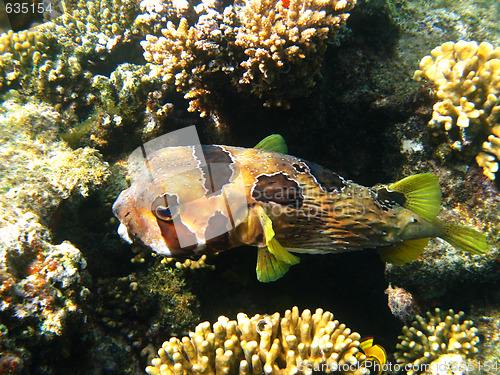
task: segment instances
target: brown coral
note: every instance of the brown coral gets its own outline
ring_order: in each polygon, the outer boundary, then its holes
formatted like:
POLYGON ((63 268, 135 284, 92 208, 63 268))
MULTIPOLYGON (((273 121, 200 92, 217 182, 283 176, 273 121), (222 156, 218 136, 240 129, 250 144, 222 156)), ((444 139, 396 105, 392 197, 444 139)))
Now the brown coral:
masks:
MULTIPOLYGON (((268 105, 288 107, 288 100, 302 96, 314 86, 327 41, 348 17, 348 11, 354 7, 356 0, 292 0, 286 3, 278 0, 245 0, 220 10, 214 2, 204 2, 193 9, 188 3, 186 10, 178 9, 181 19, 175 24, 171 20, 161 31, 162 36, 147 35, 142 44, 146 60, 156 65, 152 74, 162 76, 164 80, 175 84, 178 90, 185 93, 187 99, 193 99, 189 110, 198 110, 202 115, 213 114, 218 91, 232 87, 233 91, 242 91, 256 95, 268 105), (199 17, 193 17, 197 12, 199 17)), ((152 16, 150 8, 150 16, 144 14, 137 19, 144 20, 160 18, 152 16)))
POLYGON ((415 79, 419 80, 423 78, 429 81, 436 90, 436 96, 439 100, 433 107, 434 111, 429 126, 438 133, 444 131, 448 136, 451 148, 460 150, 463 146, 471 143, 479 137, 489 134, 488 142, 483 143, 483 151, 478 154, 476 160, 490 179, 494 179, 497 170, 500 151, 500 139, 495 133, 500 125, 500 49, 486 42, 481 43, 460 41, 456 43, 448 42, 433 49, 430 56, 425 56, 420 63, 420 70, 415 72, 415 79))
POLYGON ((151 375, 184 374, 304 374, 319 366, 327 373, 340 369, 346 374, 361 374, 367 372, 360 365, 367 357, 359 351, 359 335, 332 318, 334 314, 318 309, 312 315, 310 310, 304 310, 301 315, 295 306, 292 310, 287 310, 281 320, 279 312, 272 315, 256 315, 249 319, 245 313, 238 314, 236 322, 221 315, 217 322, 211 327, 209 322, 200 323, 192 333, 180 340, 174 337, 164 343, 158 352, 159 357, 152 360, 152 366, 147 367, 146 372, 151 375))

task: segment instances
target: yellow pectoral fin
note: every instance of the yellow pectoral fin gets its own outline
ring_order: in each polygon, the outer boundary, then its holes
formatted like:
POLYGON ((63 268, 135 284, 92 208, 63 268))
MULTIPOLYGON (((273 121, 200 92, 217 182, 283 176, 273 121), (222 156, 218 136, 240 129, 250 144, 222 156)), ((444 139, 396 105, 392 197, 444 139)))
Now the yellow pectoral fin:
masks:
POLYGON ((283 262, 287 264, 292 265, 296 264, 300 262, 300 258, 292 254, 283 247, 278 241, 275 237, 275 233, 273 228, 272 221, 264 211, 265 210, 261 207, 258 208, 259 219, 261 223, 263 230, 265 238, 266 244, 270 252, 278 259, 283 262))
POLYGON ((441 192, 438 178, 432 174, 428 173, 424 173, 407 177, 388 186, 388 189, 402 193, 404 196, 406 201, 404 207, 412 211, 428 221, 432 221, 437 215, 440 209, 441 203, 441 192))
POLYGON ((292 266, 278 259, 269 251, 267 247, 259 247, 258 252, 256 271, 258 280, 265 283, 275 281, 282 277, 289 269, 292 266))
POLYGON ((400 243, 396 245, 379 249, 378 253, 380 257, 384 262, 388 262, 396 265, 400 265, 411 262, 419 257, 422 253, 425 247, 428 245, 430 238, 422 238, 424 239, 408 240, 400 243))
POLYGON ((292 254, 287 250, 274 238, 267 244, 269 250, 275 257, 281 261, 282 261, 287 264, 292 265, 298 264, 300 262, 300 258, 292 254))

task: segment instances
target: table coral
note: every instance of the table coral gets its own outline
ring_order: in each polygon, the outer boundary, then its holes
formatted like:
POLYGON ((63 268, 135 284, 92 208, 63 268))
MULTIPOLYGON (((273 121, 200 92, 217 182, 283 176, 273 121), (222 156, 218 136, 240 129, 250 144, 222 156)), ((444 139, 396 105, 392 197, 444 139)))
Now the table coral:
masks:
POLYGON ((411 375, 420 373, 419 368, 430 363, 440 359, 440 357, 452 354, 457 354, 467 359, 473 358, 479 351, 477 347, 479 340, 477 334, 478 330, 473 326, 473 322, 469 320, 463 321, 464 316, 464 312, 455 313, 453 310, 443 311, 437 308, 433 313, 427 312, 427 317, 417 316, 411 327, 403 326, 403 335, 399 336, 400 343, 396 344, 396 350, 395 357, 398 364, 411 364, 413 368, 408 370, 406 374, 411 375))
MULTIPOLYGON (((234 90, 253 94, 264 100, 265 105, 288 107, 290 99, 302 96, 314 86, 326 47, 326 42, 333 38, 335 30, 343 25, 355 4, 355 0, 293 0, 285 2, 274 0, 245 0, 223 8, 215 2, 206 1, 194 8, 186 2, 184 8, 177 6, 180 21, 169 20, 161 31, 162 36, 148 35, 142 43, 146 60, 156 65, 153 74, 162 76, 165 81, 174 83, 190 102, 190 111, 199 111, 203 117, 216 111, 218 96, 230 87, 234 90)), ((137 19, 147 26, 152 20, 165 19, 165 7, 157 6, 150 1, 142 1, 144 14, 137 19)))
POLYGON ((174 337, 164 343, 158 352, 159 357, 152 360, 152 366, 147 367, 146 372, 151 375, 180 374, 293 374, 301 374, 308 373, 307 369, 320 368, 328 373, 340 365, 344 374, 357 374, 366 373, 366 369, 359 366, 367 357, 360 352, 359 334, 352 331, 344 325, 333 319, 333 314, 318 308, 313 315, 310 310, 304 310, 301 315, 296 306, 291 310, 287 310, 281 319, 279 312, 272 315, 256 315, 250 318, 245 313, 239 313, 236 321, 220 316, 212 328, 209 322, 200 323, 192 333, 180 340, 174 337))
POLYGON ((426 79, 434 87, 438 101, 433 108, 434 112, 429 125, 437 134, 444 132, 447 136, 452 149, 460 149, 464 146, 486 137, 489 133, 488 142, 483 143, 482 150, 476 157, 477 162, 484 169, 484 173, 491 179, 495 179, 495 173, 498 169, 498 162, 500 155, 500 140, 498 136, 500 123, 500 49, 487 42, 478 43, 473 42, 460 41, 456 43, 450 42, 445 43, 431 51, 431 55, 423 58, 420 62, 420 70, 415 72, 415 80, 426 79))

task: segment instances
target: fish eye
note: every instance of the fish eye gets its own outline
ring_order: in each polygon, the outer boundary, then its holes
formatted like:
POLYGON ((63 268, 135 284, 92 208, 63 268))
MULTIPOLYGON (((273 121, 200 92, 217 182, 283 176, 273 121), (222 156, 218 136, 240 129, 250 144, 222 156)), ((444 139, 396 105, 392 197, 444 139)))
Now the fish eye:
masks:
POLYGON ((413 218, 413 223, 418 223, 418 220, 415 218, 413 218))
POLYGON ((154 200, 151 206, 151 211, 157 219, 166 222, 171 222, 178 216, 179 212, 179 208, 176 197, 171 196, 167 195, 161 195, 154 200))
POLYGON ((159 205, 155 208, 154 212, 155 216, 160 220, 169 222, 173 220, 176 215, 173 215, 170 208, 167 206, 159 205))

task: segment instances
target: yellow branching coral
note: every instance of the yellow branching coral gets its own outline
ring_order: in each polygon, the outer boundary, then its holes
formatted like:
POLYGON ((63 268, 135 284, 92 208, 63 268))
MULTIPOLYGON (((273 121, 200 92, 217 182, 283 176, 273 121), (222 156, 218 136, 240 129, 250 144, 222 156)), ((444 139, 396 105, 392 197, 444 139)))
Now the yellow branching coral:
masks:
POLYGON ((292 310, 287 310, 281 319, 279 312, 272 315, 256 315, 250 318, 244 313, 238 314, 236 322, 221 315, 212 328, 209 322, 200 323, 192 333, 180 340, 174 337, 164 343, 158 352, 159 357, 152 360, 152 365, 147 367, 146 372, 151 375, 209 374, 302 374, 307 373, 306 368, 311 369, 322 364, 325 372, 331 372, 339 365, 345 374, 363 374, 369 372, 360 365, 367 357, 359 351, 360 335, 348 329, 345 325, 333 320, 333 314, 319 309, 312 315, 310 310, 304 310, 301 315, 295 306, 292 310))
POLYGON ((452 148, 461 149, 463 145, 471 143, 478 134, 492 134, 487 142, 483 144, 483 151, 475 158, 489 178, 494 179, 494 174, 498 169, 498 163, 500 152, 499 146, 500 140, 494 132, 500 132, 494 128, 500 126, 500 49, 486 42, 481 43, 460 41, 456 43, 447 42, 431 51, 431 55, 423 58, 420 63, 420 70, 415 72, 415 80, 424 79, 430 81, 436 91, 436 95, 439 101, 433 107, 434 111, 429 126, 434 129, 447 132, 452 148))
MULTIPOLYGON (((221 10, 214 2, 207 1, 195 7, 185 2, 185 9, 178 5, 176 13, 161 31, 162 36, 148 35, 142 43, 145 59, 157 66, 152 74, 162 76, 165 81, 171 82, 191 100, 190 111, 198 110, 202 115, 213 114, 217 93, 228 86, 237 91, 249 92, 264 100, 266 105, 282 106, 287 107, 289 99, 301 96, 314 86, 328 38, 334 36, 334 31, 344 24, 356 0, 242 0, 221 10)), ((137 18, 138 22, 147 25, 153 19, 161 19, 161 15, 155 16, 151 2, 142 2, 145 13, 137 18)), ((163 7, 158 7, 160 13, 165 11, 163 7)), ((184 3, 179 0, 171 3, 184 3)))
POLYGON ((430 364, 443 358, 452 359, 449 355, 457 355, 462 358, 468 359, 474 357, 478 352, 477 345, 479 342, 477 335, 478 330, 473 326, 473 322, 469 320, 463 321, 464 313, 462 312, 455 314, 453 310, 445 311, 436 308, 434 314, 427 312, 427 318, 417 315, 411 327, 407 326, 403 327, 403 335, 399 336, 400 342, 396 345, 397 352, 394 354, 398 364, 411 364, 413 368, 408 370, 407 375, 419 374, 418 368, 423 368, 423 365, 430 364))

